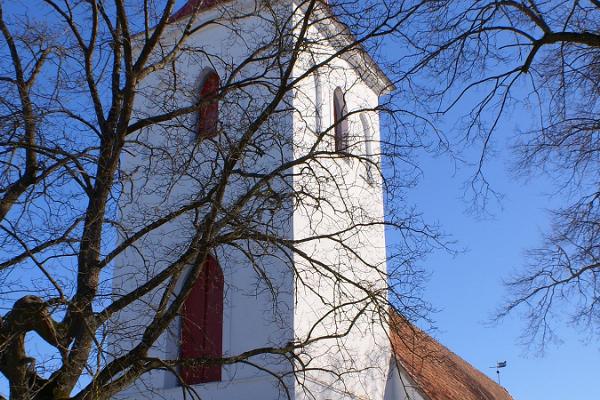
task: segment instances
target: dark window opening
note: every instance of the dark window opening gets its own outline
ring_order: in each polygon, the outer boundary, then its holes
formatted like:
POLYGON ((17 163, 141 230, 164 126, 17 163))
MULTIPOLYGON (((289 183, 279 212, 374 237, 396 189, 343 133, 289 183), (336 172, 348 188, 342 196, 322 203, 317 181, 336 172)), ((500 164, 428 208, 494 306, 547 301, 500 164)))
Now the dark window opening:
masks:
POLYGON ((339 87, 334 90, 334 124, 335 146, 335 152, 343 152, 347 151, 348 145, 348 132, 347 109, 346 104, 342 90, 339 87))

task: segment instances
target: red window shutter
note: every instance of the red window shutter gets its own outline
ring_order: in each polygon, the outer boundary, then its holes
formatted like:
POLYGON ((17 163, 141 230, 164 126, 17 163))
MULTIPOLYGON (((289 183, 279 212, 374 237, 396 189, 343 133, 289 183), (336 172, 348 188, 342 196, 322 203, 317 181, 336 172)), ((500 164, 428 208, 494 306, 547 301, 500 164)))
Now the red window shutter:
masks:
MULTIPOLYGON (((223 304, 223 291, 224 283, 222 271, 214 258, 209 256, 206 261, 203 269, 191 292, 185 301, 183 307, 182 316, 180 353, 182 358, 200 358, 205 357, 218 358, 222 357, 223 304)), ((184 383, 190 385, 217 381, 221 381, 221 365, 215 364, 206 366, 192 367, 182 366, 180 374, 184 383)))
POLYGON ((215 72, 211 72, 206 76, 200 91, 200 98, 201 104, 199 109, 198 122, 198 136, 211 137, 216 135, 218 127, 219 105, 217 97, 220 86, 220 78, 215 72))

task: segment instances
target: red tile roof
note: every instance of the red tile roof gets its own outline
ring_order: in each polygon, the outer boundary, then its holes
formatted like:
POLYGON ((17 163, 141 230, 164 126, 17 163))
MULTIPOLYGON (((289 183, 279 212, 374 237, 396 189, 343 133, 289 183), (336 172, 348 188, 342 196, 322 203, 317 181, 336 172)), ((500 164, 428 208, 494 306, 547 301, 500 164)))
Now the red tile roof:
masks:
POLYGON ((228 0, 188 0, 183 6, 170 17, 169 21, 173 22, 190 15, 197 9, 197 13, 212 7, 228 0))
POLYGON ((426 333, 415 327, 402 317, 396 314, 391 317, 391 327, 390 331, 392 347, 398 361, 408 375, 412 378, 429 400, 512 400, 510 394, 501 386, 477 369, 442 345, 426 333))

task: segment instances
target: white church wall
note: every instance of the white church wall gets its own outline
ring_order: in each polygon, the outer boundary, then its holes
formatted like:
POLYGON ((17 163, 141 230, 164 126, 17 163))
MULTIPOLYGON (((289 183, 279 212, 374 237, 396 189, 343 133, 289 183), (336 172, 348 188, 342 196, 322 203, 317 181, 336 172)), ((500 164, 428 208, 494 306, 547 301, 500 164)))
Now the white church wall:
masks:
MULTIPOLYGON (((155 149, 167 149, 166 153, 143 151, 137 143, 128 144, 129 154, 121 161, 132 175, 122 197, 122 222, 129 233, 134 232, 146 213, 160 215, 189 201, 194 196, 206 191, 205 183, 214 181, 214 175, 219 173, 223 163, 213 161, 219 146, 226 146, 226 138, 218 137, 212 141, 196 142, 193 131, 154 128, 133 139, 155 149), (192 153, 193 146, 197 175, 182 175, 174 182, 172 167, 184 162, 192 153)), ((275 307, 271 294, 242 254, 231 246, 220 246, 215 254, 224 272, 225 292, 223 346, 224 357, 260 347, 284 345, 293 338, 293 288, 289 270, 280 260, 285 258, 275 250, 257 260, 269 275, 270 283, 278 290, 275 307)), ((126 251, 116 262, 114 277, 115 298, 125 293, 156 274, 180 255, 191 234, 192 215, 187 215, 156 229, 137 243, 137 250, 126 251)), ((279 384, 273 377, 250 366, 238 364, 223 367, 223 382, 194 386, 202 398, 221 399, 251 398, 270 399, 283 398, 279 384)), ((225 26, 210 26, 197 33, 189 43, 203 48, 236 66, 251 51, 246 40, 268 28, 267 23, 255 17, 236 22, 236 33, 225 26), (246 37, 237 36, 240 31, 246 31, 246 37)), ((121 313, 114 322, 116 326, 128 329, 120 335, 113 335, 111 347, 115 350, 133 347, 152 314, 149 309, 155 308, 162 293, 158 289, 121 313)), ((171 373, 156 371, 144 376, 136 385, 124 394, 124 398, 148 398, 149 393, 169 399, 181 399, 182 393, 171 373)), ((271 96, 255 87, 246 99, 225 99, 221 108, 221 118, 229 126, 223 127, 234 133, 233 127, 243 127, 246 121, 240 121, 238 105, 247 105, 246 109, 258 108, 271 96)), ((264 134, 265 147, 270 149, 265 154, 244 160, 243 165, 248 171, 261 172, 292 158, 291 147, 284 137, 275 145, 268 147, 269 136, 264 134)), ((147 90, 145 99, 141 95, 135 111, 140 118, 157 110, 152 100, 161 96, 161 86, 173 84, 168 74, 152 74, 143 84, 147 90)), ((179 84, 197 88, 200 72, 207 66, 196 58, 183 55, 176 61, 179 84)), ((178 357, 178 320, 152 350, 152 354, 168 359, 178 357)), ((252 182, 241 178, 228 183, 224 204, 232 204, 252 182)), ((281 237, 292 233, 290 205, 273 219, 281 237)), ((251 360, 276 372, 288 371, 291 366, 276 359, 256 357, 251 360)), ((278 115, 270 124, 291 137, 291 116, 278 115)), ((214 60, 212 65, 223 78, 228 77, 227 65, 214 60)), ((235 5, 251 10, 255 4, 245 1, 235 5)), ((214 10, 201 18, 210 18, 221 11, 214 10)), ((246 77, 254 72, 251 66, 246 72, 246 77)), ((194 120, 189 120, 185 125, 194 126, 194 120)), ((184 103, 190 99, 173 99, 184 103)))
MULTIPOLYGON (((311 367, 321 371, 307 374, 305 382, 296 389, 297 399, 316 397, 320 399, 358 398, 381 399, 384 391, 390 353, 385 324, 381 319, 385 310, 377 309, 365 298, 369 295, 356 285, 376 291, 385 299, 385 242, 383 225, 376 225, 383 221, 383 198, 380 186, 367 178, 366 162, 324 154, 318 162, 309 162, 320 178, 300 173, 303 166, 297 166, 294 184, 296 188, 319 194, 322 198, 318 204, 308 199, 294 212, 294 238, 299 239, 346 230, 356 224, 376 224, 347 232, 338 237, 345 245, 330 239, 312 240, 302 246, 304 253, 333 267, 331 273, 324 273, 323 267, 312 263, 303 256, 296 254, 295 261, 300 277, 296 288, 295 337, 301 342, 308 338, 336 334, 349 327, 349 333, 340 338, 318 341, 304 350, 311 367), (346 371, 341 377, 323 372, 328 370, 335 372, 346 371), (344 277, 345 283, 334 277, 336 273, 344 277), (341 307, 342 302, 354 304, 341 307)), ((325 152, 334 152, 333 92, 337 86, 344 90, 349 115, 350 151, 356 155, 363 155, 366 148, 361 114, 369 121, 372 157, 378 163, 379 120, 376 112, 362 111, 376 108, 379 95, 363 81, 347 60, 337 59, 319 69, 319 80, 309 76, 297 88, 295 99, 294 128, 296 134, 294 144, 294 156, 298 159, 308 152, 319 138, 317 113, 312 111, 319 102, 315 82, 321 84, 321 128, 327 131, 317 148, 325 152)), ((301 61, 296 72, 297 76, 333 52, 316 30, 318 48, 312 56, 301 61)))
POLYGON ((384 396, 382 400, 429 400, 420 391, 412 378, 405 372, 403 368, 398 365, 398 363, 392 360, 390 363, 384 396))
MULTIPOLYGON (((385 242, 383 225, 374 225, 343 235, 344 244, 356 254, 345 253, 334 240, 310 241, 301 248, 309 255, 315 254, 333 268, 332 272, 317 271, 296 253, 294 258, 299 280, 278 258, 278 249, 259 261, 270 272, 272 283, 279 289, 274 308, 273 299, 239 251, 230 246, 217 248, 216 254, 225 275, 225 294, 223 348, 225 356, 268 345, 282 345, 295 338, 304 339, 319 318, 343 301, 357 303, 340 309, 311 332, 315 335, 339 332, 351 316, 360 316, 349 333, 336 340, 320 341, 303 350, 313 359, 309 367, 356 371, 339 379, 323 372, 307 373, 303 382, 284 381, 296 399, 383 398, 389 359, 389 345, 384 323, 378 319, 385 310, 377 310, 362 299, 366 294, 355 287, 356 283, 385 295, 385 242), (334 272, 348 278, 348 282, 335 282, 334 272)), ((378 93, 359 77, 347 60, 336 59, 331 65, 320 70, 318 77, 304 80, 295 96, 285 99, 298 110, 292 114, 280 114, 269 124, 283 134, 270 148, 268 134, 264 138, 266 154, 247 159, 245 168, 258 172, 302 156, 314 142, 318 128, 329 129, 318 149, 326 152, 334 149, 333 135, 332 94, 336 86, 344 88, 350 117, 351 149, 354 155, 366 152, 364 121, 369 123, 373 161, 378 162, 379 118, 375 112, 353 113, 360 109, 377 107, 378 93), (321 88, 319 121, 314 117, 316 80, 321 88)), ((226 138, 198 143, 192 130, 152 129, 135 138, 139 143, 170 150, 164 154, 140 152, 133 142, 129 146, 135 150, 121 161, 132 172, 121 201, 124 227, 133 232, 146 212, 163 213, 206 191, 206 184, 219 174, 222 163, 214 162, 215 154, 226 138), (173 183, 173 170, 164 170, 165 160, 176 159, 174 164, 186 162, 193 149, 196 174, 182 175, 173 183), (149 170, 140 169, 148 164, 149 170)), ((351 222, 378 223, 383 220, 383 199, 376 172, 371 180, 365 165, 357 160, 332 159, 324 154, 319 165, 311 163, 325 178, 319 181, 299 175, 300 167, 295 167, 294 189, 322 190, 328 201, 317 208, 308 201, 301 206, 290 201, 275 217, 280 236, 297 239, 347 228, 351 222)), ((125 293, 157 273, 182 253, 182 247, 191 231, 191 214, 159 228, 139 241, 137 250, 124 253, 116 263, 114 282, 115 296, 125 293)), ((194 386, 203 399, 271 399, 286 398, 277 381, 267 374, 247 366, 224 366, 222 382, 194 386)), ((226 26, 210 26, 200 31, 189 43, 213 52, 231 65, 238 65, 248 52, 248 43, 259 44, 264 29, 269 29, 268 23, 257 18, 236 21, 236 35, 226 26)), ((148 321, 150 308, 155 307, 162 292, 157 290, 140 302, 121 313, 115 324, 128 329, 125 335, 113 337, 113 349, 131 347, 148 321)), ((182 399, 183 395, 171 373, 156 371, 142 378, 123 398, 148 398, 149 393, 167 399, 182 399)), ((153 74, 144 83, 146 88, 135 109, 139 117, 157 110, 152 100, 161 97, 161 87, 174 84, 167 74, 153 74)), ((245 126, 235 105, 242 104, 259 107, 268 96, 256 89, 249 98, 225 100, 220 116, 229 129, 245 126)), ((182 56, 176 61, 180 86, 197 87, 200 73, 208 64, 194 57, 182 56)), ((176 322, 153 349, 153 354, 166 358, 177 358, 179 326, 176 322)), ((237 179, 228 185, 224 204, 231 204, 248 185, 249 180, 237 179)), ((290 365, 271 358, 254 360, 276 371, 289 371, 290 365)), ((223 79, 228 76, 227 65, 217 61, 213 66, 223 79)), ((245 0, 231 3, 242 10, 253 10, 254 2, 245 0)), ((298 64, 296 76, 314 60, 305 59, 298 64)), ((202 15, 199 23, 220 12, 218 8, 202 15)), ((184 123, 192 128, 196 122, 189 120, 184 123)), ((184 103, 193 97, 188 98, 173 99, 184 103)), ((250 67, 245 74, 250 75, 255 71, 250 67)))

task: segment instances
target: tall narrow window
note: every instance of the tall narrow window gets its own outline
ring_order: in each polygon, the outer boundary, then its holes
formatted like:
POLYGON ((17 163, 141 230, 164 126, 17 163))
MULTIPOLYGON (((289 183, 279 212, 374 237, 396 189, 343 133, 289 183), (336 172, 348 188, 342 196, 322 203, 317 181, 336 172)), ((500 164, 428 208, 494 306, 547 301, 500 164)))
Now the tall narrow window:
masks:
MULTIPOLYGON (((222 270, 215 259, 209 255, 204 265, 201 273, 183 305, 182 316, 180 354, 182 359, 199 358, 222 358, 223 306, 223 292, 224 282, 222 270)), ((193 367, 187 366, 182 367, 180 373, 183 383, 190 385, 217 381, 221 381, 221 364, 211 364, 209 365, 193 367)))
POLYGON ((334 90, 334 114, 334 123, 335 145, 336 152, 343 152, 347 151, 348 145, 348 132, 347 109, 346 104, 342 90, 339 87, 334 90))
POLYGON ((212 70, 205 74, 200 90, 200 106, 198 116, 198 135, 202 137, 211 137, 217 135, 219 111, 218 94, 220 87, 220 79, 217 73, 212 70))

